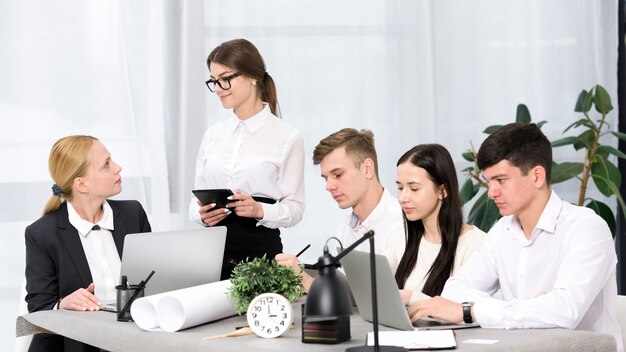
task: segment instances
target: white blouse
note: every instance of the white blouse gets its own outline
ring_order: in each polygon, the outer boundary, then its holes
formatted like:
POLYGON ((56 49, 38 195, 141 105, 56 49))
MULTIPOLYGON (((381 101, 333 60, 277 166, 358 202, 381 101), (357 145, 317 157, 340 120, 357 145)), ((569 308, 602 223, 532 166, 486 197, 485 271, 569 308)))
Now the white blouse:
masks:
POLYGON ((111 232, 114 228, 113 212, 109 204, 105 201, 103 204, 103 217, 97 224, 101 229, 96 231, 91 228, 95 225, 90 222, 81 218, 71 203, 67 202, 68 215, 69 221, 78 231, 81 242, 88 264, 95 288, 94 294, 101 300, 111 300, 116 298, 116 291, 115 287, 119 282, 121 267, 121 261, 111 232))
MULTIPOLYGON (((421 292, 429 274, 429 271, 438 255, 441 248, 441 244, 432 243, 423 238, 421 238, 419 250, 418 248, 417 262, 411 273, 405 282, 404 289, 413 291, 409 304, 410 305, 418 301, 429 299, 429 296, 421 292)), ((456 272, 459 267, 466 263, 485 238, 486 234, 475 226, 465 232, 459 237, 452 272, 456 272)), ((404 240, 398 241, 385 253, 394 274, 396 272, 406 247, 404 240)))
MULTIPOLYGON (((203 136, 196 162, 195 189, 205 189, 228 188, 234 192, 238 189, 243 193, 275 199, 278 203, 272 204, 259 203, 263 206, 264 216, 257 224, 270 228, 291 227, 300 222, 304 211, 304 155, 303 138, 297 130, 271 113, 269 106, 265 104, 264 110, 242 122, 234 113, 232 117, 209 128, 203 136)), ((196 197, 192 196, 189 208, 190 219, 201 223, 196 197)))

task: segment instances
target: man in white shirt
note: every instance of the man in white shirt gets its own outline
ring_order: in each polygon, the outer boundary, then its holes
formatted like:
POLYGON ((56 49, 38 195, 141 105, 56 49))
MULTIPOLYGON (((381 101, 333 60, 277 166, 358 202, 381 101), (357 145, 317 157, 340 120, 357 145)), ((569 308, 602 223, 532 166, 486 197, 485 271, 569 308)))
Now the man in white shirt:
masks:
MULTIPOLYGON (((341 209, 353 208, 351 215, 338 226, 337 235, 345 249, 362 237, 368 230, 374 230, 375 236, 375 251, 381 253, 386 249, 396 240, 404 238, 404 222, 401 208, 397 199, 384 189, 378 178, 377 154, 374 145, 374 137, 372 131, 345 128, 321 140, 314 150, 313 161, 315 165, 320 165, 321 175, 326 183, 326 188, 341 209)), ((298 259, 292 254, 280 253, 275 258, 279 264, 293 267, 296 271, 300 270, 298 259)), ((314 279, 303 271, 303 284, 306 292, 314 279)), ((369 243, 362 243, 357 249, 364 251, 369 251, 369 243)))
POLYGON ((619 325, 615 315, 617 294, 616 279, 616 256, 613 239, 605 221, 588 208, 575 206, 561 200, 551 188, 549 184, 552 160, 551 144, 535 124, 510 124, 501 128, 486 139, 478 153, 478 165, 488 183, 488 196, 493 199, 503 217, 496 223, 471 259, 447 281, 441 296, 414 304, 408 311, 413 321, 428 315, 454 322, 476 322, 487 328, 561 328, 587 330, 615 336, 618 351, 622 351, 622 338, 619 325), (502 299, 491 297, 500 288, 502 299))

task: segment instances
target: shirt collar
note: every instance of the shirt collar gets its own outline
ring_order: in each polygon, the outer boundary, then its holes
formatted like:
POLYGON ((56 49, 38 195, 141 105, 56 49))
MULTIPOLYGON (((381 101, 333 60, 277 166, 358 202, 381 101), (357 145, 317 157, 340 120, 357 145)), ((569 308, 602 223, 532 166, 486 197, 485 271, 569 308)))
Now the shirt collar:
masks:
MULTIPOLYGON (((391 194, 385 189, 383 189, 383 193, 380 200, 377 205, 371 213, 366 218, 361 225, 368 229, 373 229, 380 220, 384 215, 389 203, 389 202, 393 200, 391 194)), ((355 228, 359 225, 358 218, 353 211, 350 220, 350 227, 355 228)))
POLYGON ((558 217, 561 211, 563 202, 553 189, 551 191, 551 195, 542 212, 533 232, 531 239, 527 240, 523 234, 523 231, 521 225, 517 216, 510 216, 504 221, 508 221, 506 228, 513 237, 521 241, 531 244, 537 237, 539 233, 544 232, 551 234, 554 234, 558 217), (521 236, 518 239, 517 236, 521 236))
POLYGON ((563 202, 553 189, 551 195, 544 209, 536 226, 536 229, 541 229, 549 233, 555 233, 556 223, 559 215, 561 211, 563 202))
MULTIPOLYGON (((81 218, 71 203, 67 202, 68 215, 69 221, 78 231, 83 237, 87 235, 93 228, 94 224, 81 218)), ((101 220, 97 223, 101 228, 106 229, 112 231, 114 230, 114 223, 112 214, 112 210, 109 204, 105 201, 102 206, 103 208, 103 216, 101 220)))
POLYGON ((233 112, 231 117, 227 121, 231 133, 233 133, 244 123, 252 135, 267 121, 272 114, 268 104, 263 102, 264 108, 260 112, 256 114, 245 120, 240 120, 233 112))

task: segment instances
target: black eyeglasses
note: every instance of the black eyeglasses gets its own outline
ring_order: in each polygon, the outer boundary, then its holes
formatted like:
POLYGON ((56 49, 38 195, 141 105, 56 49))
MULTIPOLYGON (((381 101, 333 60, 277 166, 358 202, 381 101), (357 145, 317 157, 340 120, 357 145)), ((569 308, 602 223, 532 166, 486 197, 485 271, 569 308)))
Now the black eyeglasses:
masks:
POLYGON ((236 72, 232 74, 232 75, 216 79, 215 80, 211 79, 205 82, 208 88, 211 92, 215 92, 215 84, 217 84, 221 89, 226 90, 230 89, 231 85, 230 80, 231 80, 241 75, 241 72, 236 72))

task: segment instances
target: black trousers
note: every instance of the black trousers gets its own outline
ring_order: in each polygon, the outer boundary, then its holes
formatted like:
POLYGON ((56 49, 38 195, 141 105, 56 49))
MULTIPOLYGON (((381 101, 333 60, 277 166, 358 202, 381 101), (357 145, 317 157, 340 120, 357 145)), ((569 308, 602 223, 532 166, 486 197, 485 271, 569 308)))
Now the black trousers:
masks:
MULTIPOLYGON (((221 280, 229 279, 232 271, 238 263, 247 259, 250 260, 264 256, 269 259, 273 259, 277 253, 281 253, 283 248, 279 229, 272 229, 262 226, 256 226, 258 220, 251 218, 239 217, 233 212, 219 224, 227 227, 227 234, 221 276, 221 280)), ((252 197, 258 202, 273 204, 276 200, 262 197, 252 197)))

